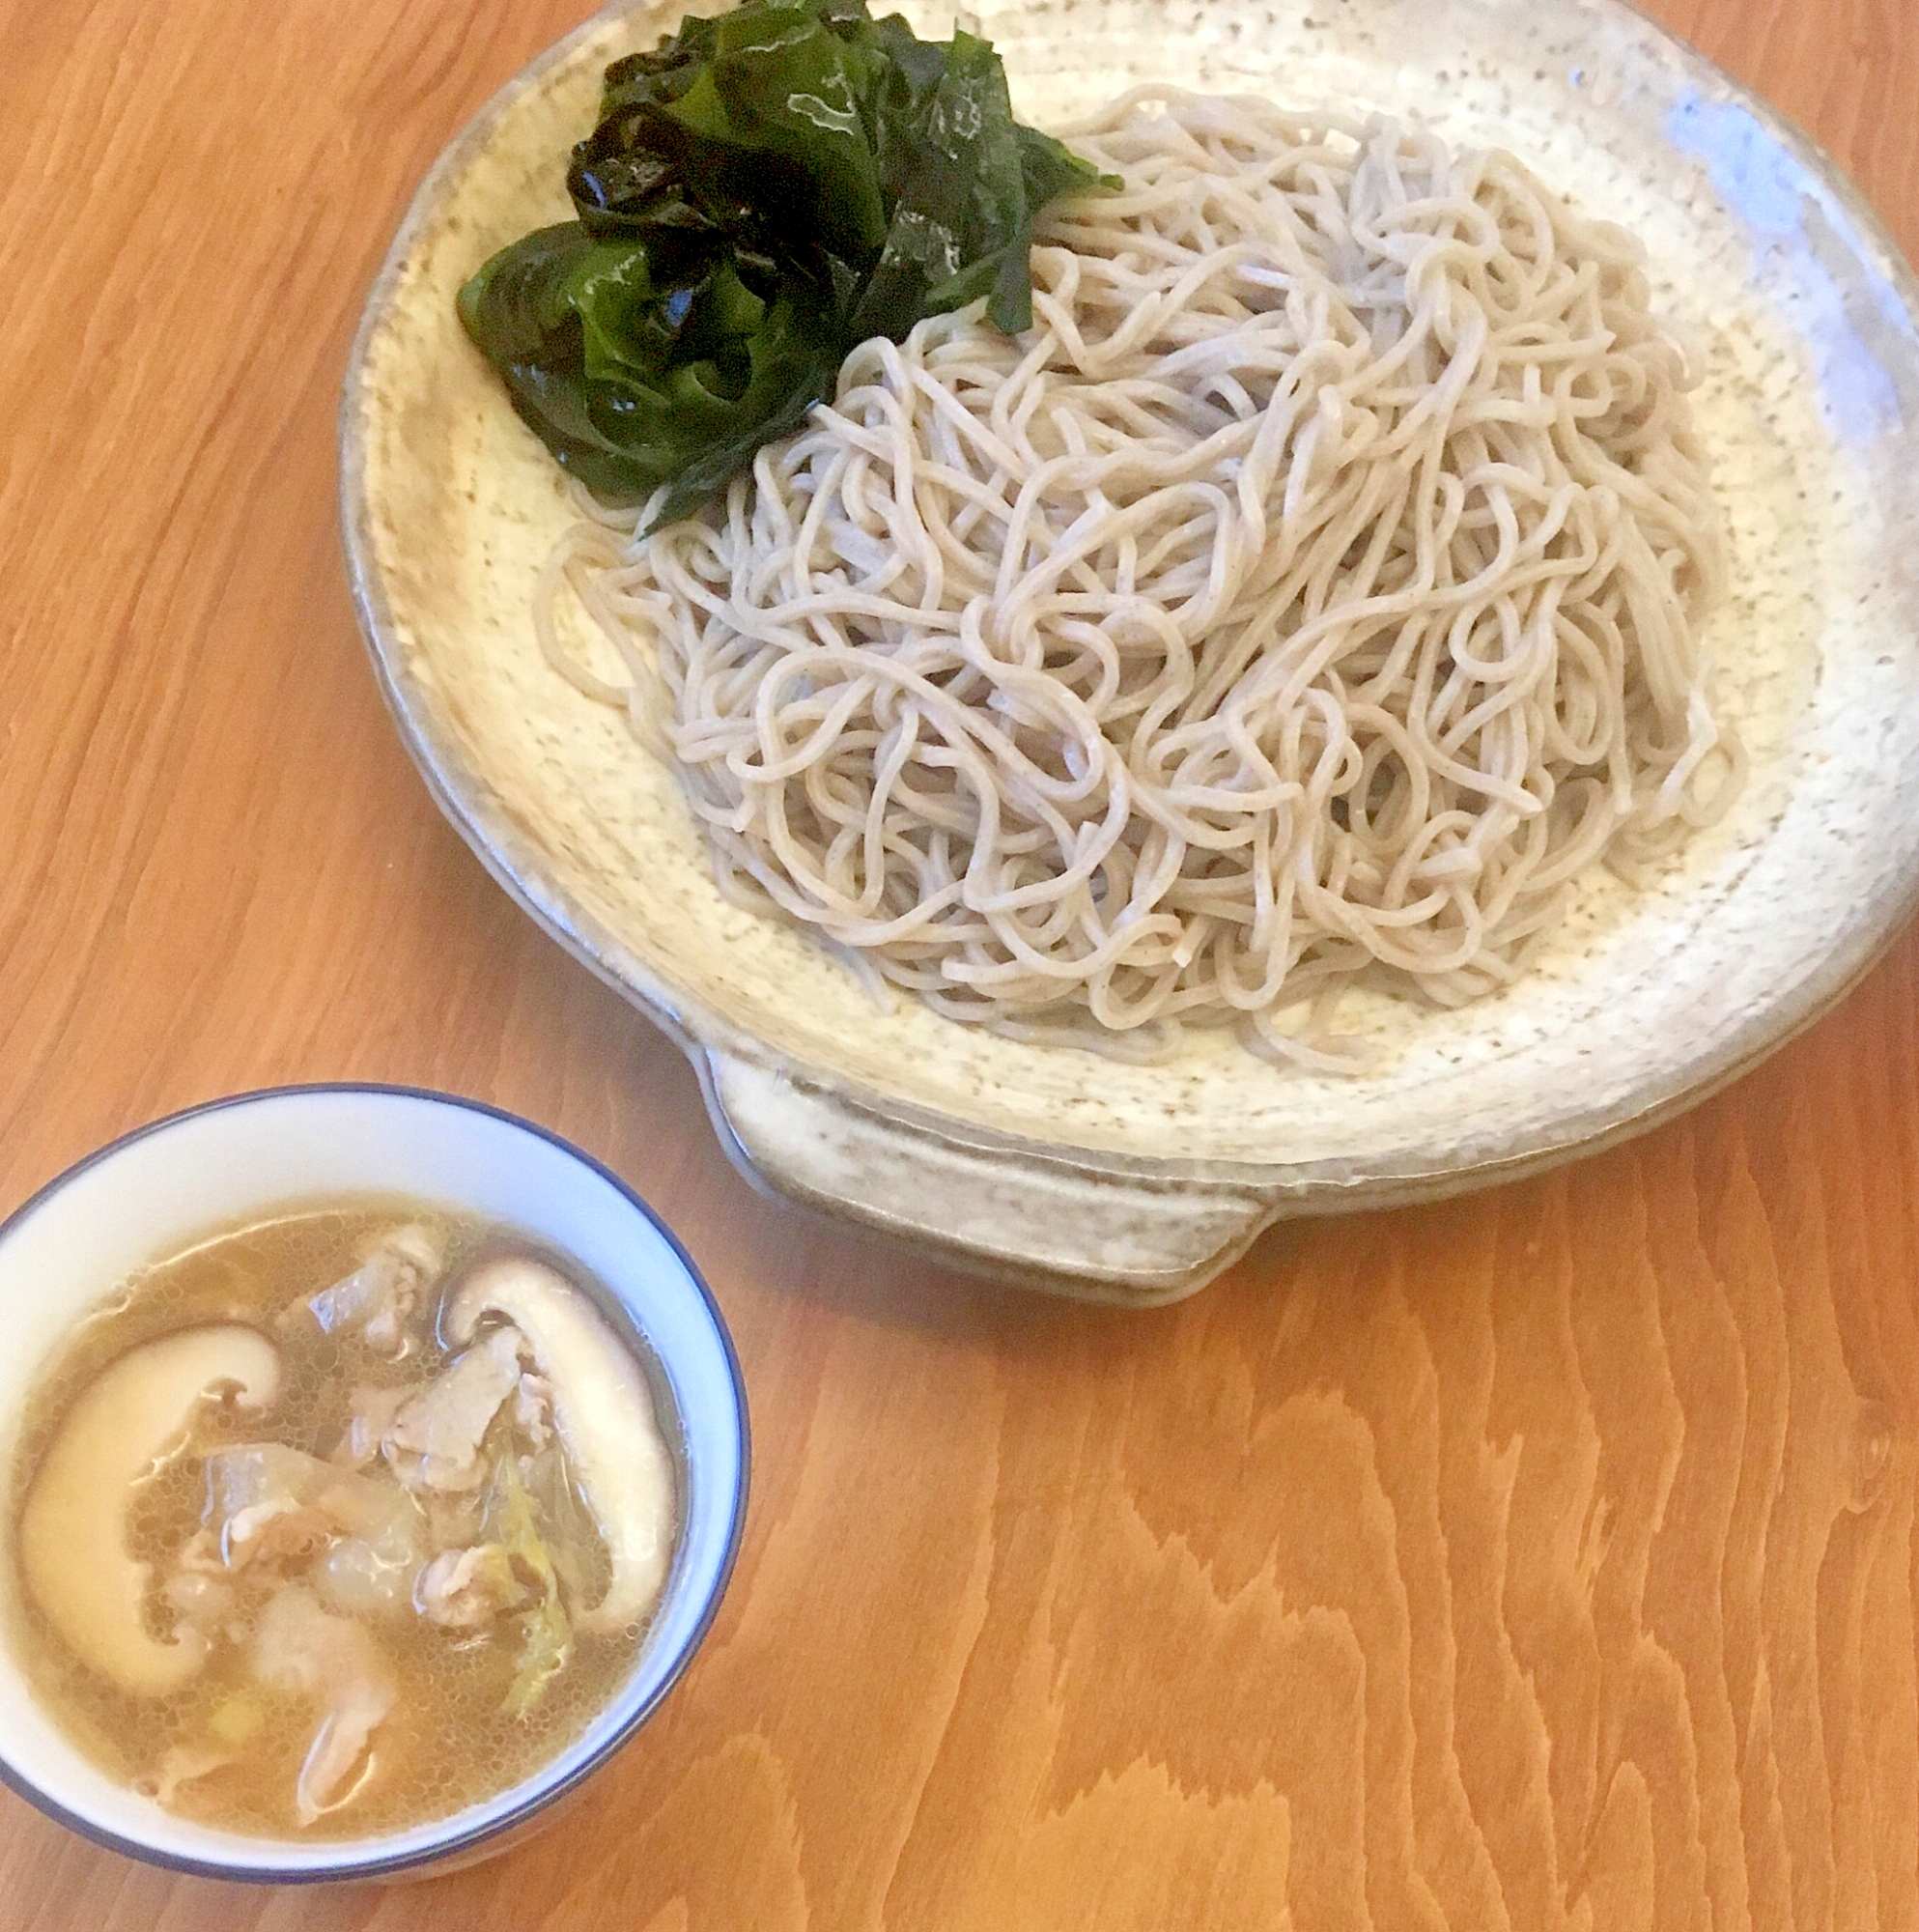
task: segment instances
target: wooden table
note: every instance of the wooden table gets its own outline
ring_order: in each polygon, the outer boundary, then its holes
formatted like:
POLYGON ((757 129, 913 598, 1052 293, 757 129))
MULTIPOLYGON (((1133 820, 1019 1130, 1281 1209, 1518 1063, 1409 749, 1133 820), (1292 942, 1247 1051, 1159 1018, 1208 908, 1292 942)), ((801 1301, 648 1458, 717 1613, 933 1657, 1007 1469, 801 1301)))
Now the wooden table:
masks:
MULTIPOLYGON (((228 1090, 324 1076, 396 1079, 478 1094, 554 1125, 632 1179, 686 1237, 733 1324, 750 1391, 758 1458, 738 1577, 709 1643, 657 1721, 553 1831, 501 1862, 420 1887, 269 1893, 173 1880, 93 1849, 0 1793, 0 1928, 96 1932, 359 1926, 724 1932, 1311 1927, 1909 1927, 1919 1923, 1919 944, 1910 936, 1839 1012, 1731 1092, 1647 1140, 1555 1176, 1450 1206, 1272 1233, 1225 1281, 1178 1309, 1123 1317, 987 1288, 757 1198, 721 1158, 680 1054, 517 915, 433 809, 380 709, 344 584, 334 508, 336 390, 358 305, 405 199, 436 150, 497 84, 579 15, 582 0, 0 1, 0 1208, 137 1121, 228 1090)), ((1654 10, 1814 129, 1919 252, 1919 13, 1910 0, 1656 0, 1654 10)))

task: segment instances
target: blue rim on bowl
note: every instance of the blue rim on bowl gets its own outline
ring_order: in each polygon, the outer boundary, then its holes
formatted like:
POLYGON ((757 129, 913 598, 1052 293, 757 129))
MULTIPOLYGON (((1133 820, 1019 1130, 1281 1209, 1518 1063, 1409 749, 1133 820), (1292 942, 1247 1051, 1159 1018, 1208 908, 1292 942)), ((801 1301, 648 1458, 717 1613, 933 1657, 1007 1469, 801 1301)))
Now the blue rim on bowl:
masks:
POLYGON ((60 1803, 14 1763, 12 1740, 0 1738, 0 1782, 46 1815, 96 1844, 168 1870, 210 1878, 271 1884, 334 1883, 390 1877, 426 1867, 466 1862, 520 1832, 603 1767, 654 1713, 683 1673, 713 1624, 732 1576, 744 1531, 750 1470, 750 1432, 746 1389, 731 1334, 708 1284, 676 1236, 648 1203, 606 1165, 540 1123, 478 1100, 418 1087, 374 1082, 318 1082, 259 1089, 200 1103, 131 1129, 73 1162, 0 1221, 0 1250, 49 1203, 88 1173, 144 1142, 207 1118, 239 1109, 302 1097, 355 1096, 423 1103, 479 1117, 538 1139, 606 1184, 645 1220, 670 1252, 700 1299, 729 1378, 735 1476, 725 1502, 726 1533, 699 1611, 664 1662, 640 1656, 654 1681, 644 1695, 589 1752, 550 1779, 536 1772, 520 1801, 466 1829, 401 1853, 290 1865, 202 1858, 127 1837, 60 1803))

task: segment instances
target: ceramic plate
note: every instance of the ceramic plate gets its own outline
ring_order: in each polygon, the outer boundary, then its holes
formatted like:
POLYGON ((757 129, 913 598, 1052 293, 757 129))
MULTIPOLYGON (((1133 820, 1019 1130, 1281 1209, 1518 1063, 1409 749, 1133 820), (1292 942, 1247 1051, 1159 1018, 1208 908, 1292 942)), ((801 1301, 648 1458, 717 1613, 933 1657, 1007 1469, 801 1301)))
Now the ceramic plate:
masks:
MULTIPOLYGON (((785 1193, 1046 1285, 1139 1303, 1174 1297, 1210 1278, 1273 1218, 1434 1197, 1563 1160, 1651 1125, 1748 1067, 1840 997, 1908 917, 1919 872, 1919 370, 1913 278, 1837 169, 1768 109, 1618 0, 1032 0, 983 15, 1025 119, 1053 125, 1151 76, 1200 89, 1420 114, 1453 143, 1508 146, 1572 199, 1645 238, 1660 303, 1698 336, 1706 365, 1695 406, 1730 526, 1736 592, 1709 620, 1721 699, 1753 755, 1739 807, 1641 893, 1595 875, 1538 968, 1509 992, 1454 1013, 1368 995, 1340 1012, 1377 1050, 1365 1077, 1302 1076, 1207 1036, 1172 1064, 1143 1068, 982 1036, 904 1001, 882 1015, 846 970, 786 927, 722 901, 672 777, 635 751, 621 720, 548 672, 527 615, 535 573, 572 514, 556 469, 514 414, 454 317, 456 288, 496 246, 565 213, 562 156, 592 125, 604 64, 670 29, 677 7, 616 5, 543 56, 480 113, 422 185, 373 293, 346 384, 342 488, 349 556, 374 662, 400 730, 439 803, 503 886, 565 946, 672 1033, 697 1064, 718 1131, 749 1172, 785 1193)), ((917 26, 945 34, 951 16, 908 6, 917 26)))

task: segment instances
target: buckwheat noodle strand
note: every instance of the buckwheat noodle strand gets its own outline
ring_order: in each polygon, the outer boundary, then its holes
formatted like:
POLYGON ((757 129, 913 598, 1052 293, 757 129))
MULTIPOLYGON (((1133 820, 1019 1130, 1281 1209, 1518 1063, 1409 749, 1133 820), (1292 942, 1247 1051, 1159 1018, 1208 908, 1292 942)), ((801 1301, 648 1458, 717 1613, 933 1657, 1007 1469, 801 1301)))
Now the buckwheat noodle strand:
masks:
POLYGON ((733 484, 721 510, 661 529, 597 510, 559 546, 543 583, 537 617, 547 655, 582 692, 627 708, 637 734, 671 761, 704 828, 723 890, 776 909, 952 1018, 1132 1055, 1163 1051, 1182 1021, 1233 1022, 1259 1051, 1319 1067, 1356 1064, 1333 1029, 1333 1003, 1361 973, 1453 1006, 1511 981, 1559 922, 1573 880, 1602 858, 1630 877, 1726 809, 1743 774, 1737 743, 1714 719, 1694 620, 1718 585, 1717 523, 1687 411, 1685 355, 1652 316, 1635 240, 1572 213, 1507 155, 1452 152, 1420 128, 1144 89, 1068 135, 1126 187, 1057 206, 1037 236, 1033 330, 1009 340, 969 309, 854 352, 834 401, 733 484), (569 583, 617 648, 624 682, 594 673, 560 646, 551 604, 569 583))

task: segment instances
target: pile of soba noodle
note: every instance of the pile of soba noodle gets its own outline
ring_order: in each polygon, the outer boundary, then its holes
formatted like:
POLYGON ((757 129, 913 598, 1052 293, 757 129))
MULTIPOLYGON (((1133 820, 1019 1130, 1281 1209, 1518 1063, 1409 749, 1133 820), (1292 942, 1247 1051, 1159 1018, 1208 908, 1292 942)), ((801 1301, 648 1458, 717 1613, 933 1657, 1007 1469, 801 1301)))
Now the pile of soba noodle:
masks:
POLYGON ((712 513, 642 536, 602 512, 573 532, 550 565, 538 614, 548 656, 583 690, 627 706, 638 736, 669 756, 704 827, 723 889, 776 908, 952 1018, 1143 1056, 1165 1048, 1180 1020, 1233 1023, 1263 1052, 1319 1066, 1354 1064, 1330 1023, 1333 999, 1360 974, 1452 1006, 1512 980, 1561 918, 1572 881, 1602 857, 1629 876, 1725 808, 1741 775, 1737 747, 1713 719, 1694 619, 1716 586, 1717 525, 1685 404, 1685 355, 1651 314, 1635 241, 1575 214, 1505 154, 1453 153, 1420 128, 1144 89, 1068 136, 1126 187, 1056 205, 1033 248, 1035 327, 1008 339, 972 309, 858 348, 804 433, 766 449, 712 513), (626 675, 609 682, 561 646, 551 600, 568 581, 618 648, 626 675))

